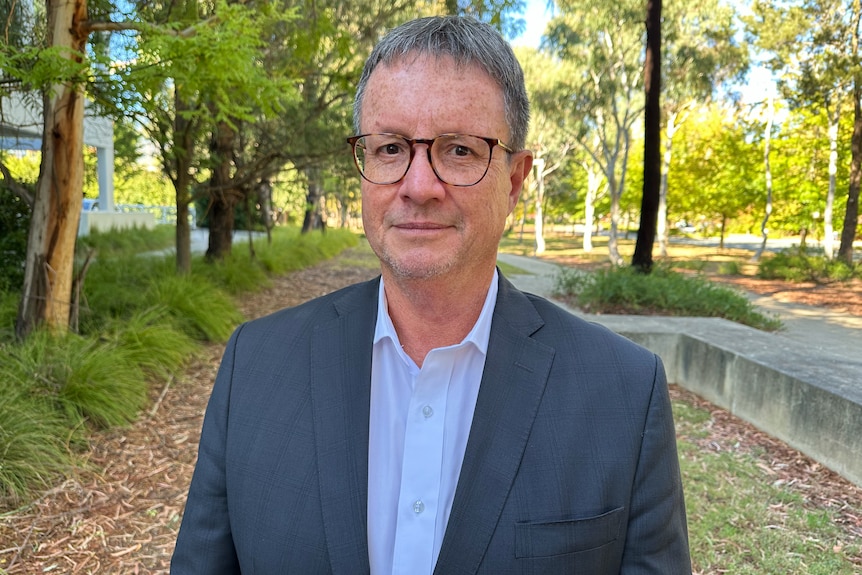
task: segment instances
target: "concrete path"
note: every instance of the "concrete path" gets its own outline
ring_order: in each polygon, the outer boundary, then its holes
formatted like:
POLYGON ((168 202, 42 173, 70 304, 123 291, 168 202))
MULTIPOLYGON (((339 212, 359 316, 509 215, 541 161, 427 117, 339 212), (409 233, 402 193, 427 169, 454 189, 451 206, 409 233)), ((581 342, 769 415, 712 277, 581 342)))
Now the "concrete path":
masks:
MULTIPOLYGON (((749 298, 766 313, 777 315, 785 325, 785 329, 773 335, 777 338, 786 338, 803 344, 824 353, 855 359, 862 355, 862 318, 856 317, 833 311, 827 308, 782 302, 771 297, 752 294, 749 298)), ((520 274, 507 276, 520 289, 551 299, 560 266, 534 257, 500 253, 499 260, 528 272, 525 276, 520 274)), ((570 309, 571 312, 601 323, 601 316, 589 315, 570 309)))

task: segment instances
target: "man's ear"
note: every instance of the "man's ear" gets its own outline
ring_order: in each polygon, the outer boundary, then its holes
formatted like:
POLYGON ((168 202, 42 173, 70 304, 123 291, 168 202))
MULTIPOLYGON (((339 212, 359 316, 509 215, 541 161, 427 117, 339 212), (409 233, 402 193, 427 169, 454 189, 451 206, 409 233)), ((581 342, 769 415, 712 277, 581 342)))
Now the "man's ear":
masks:
POLYGON ((511 189, 509 195, 509 212, 511 212, 517 204, 519 197, 524 185, 525 180, 530 173, 533 165, 533 154, 531 150, 523 150, 512 154, 510 165, 510 177, 511 189))

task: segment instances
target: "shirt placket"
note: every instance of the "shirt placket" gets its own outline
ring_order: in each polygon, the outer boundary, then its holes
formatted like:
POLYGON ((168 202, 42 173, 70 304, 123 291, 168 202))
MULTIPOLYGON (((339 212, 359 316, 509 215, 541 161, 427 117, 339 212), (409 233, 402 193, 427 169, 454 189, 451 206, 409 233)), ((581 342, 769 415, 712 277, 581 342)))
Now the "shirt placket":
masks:
POLYGON ((440 511, 440 489, 443 459, 444 427, 447 396, 452 367, 447 354, 435 352, 429 354, 417 377, 408 410, 406 429, 393 563, 393 574, 430 574, 433 570, 433 554, 437 523, 440 511))

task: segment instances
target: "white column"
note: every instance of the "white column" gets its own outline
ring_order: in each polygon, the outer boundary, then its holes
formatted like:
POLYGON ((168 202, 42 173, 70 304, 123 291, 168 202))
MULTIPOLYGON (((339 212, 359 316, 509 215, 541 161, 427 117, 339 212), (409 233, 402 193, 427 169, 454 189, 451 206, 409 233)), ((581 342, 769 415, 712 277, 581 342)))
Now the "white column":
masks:
POLYGON ((97 170, 99 193, 99 207, 100 211, 115 212, 113 176, 114 178, 114 151, 113 146, 99 146, 97 149, 97 170))

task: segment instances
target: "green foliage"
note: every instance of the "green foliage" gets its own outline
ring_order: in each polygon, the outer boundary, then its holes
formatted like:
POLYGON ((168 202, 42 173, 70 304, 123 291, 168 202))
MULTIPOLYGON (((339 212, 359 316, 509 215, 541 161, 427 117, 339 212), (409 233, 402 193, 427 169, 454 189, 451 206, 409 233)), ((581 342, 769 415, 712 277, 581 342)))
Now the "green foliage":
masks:
POLYGON ((6 291, 4 290, 0 292, 0 342, 11 340, 14 336, 14 325, 20 300, 20 293, 16 291, 6 291))
POLYGON ((843 260, 836 259, 830 260, 821 254, 807 251, 797 247, 765 257, 760 263, 758 270, 758 276, 765 279, 780 279, 795 282, 807 282, 845 281, 855 278, 862 278, 862 264, 849 265, 843 260))
POLYGON ((162 305, 184 333, 196 339, 204 341, 221 342, 227 340, 234 328, 242 319, 232 299, 224 292, 211 283, 192 275, 175 276, 162 276, 153 282, 145 293, 145 301, 153 305, 162 305))
POLYGON ((31 211, 29 206, 20 198, 0 184, 0 291, 19 289, 23 282, 24 274, 24 266, 31 211))
POLYGON ((279 229, 279 233, 274 234, 272 244, 265 247, 258 247, 258 259, 268 272, 277 275, 308 266, 330 257, 347 247, 355 246, 358 242, 357 237, 349 231, 341 229, 330 229, 324 233, 317 231, 308 234, 300 235, 298 229, 279 229))
POLYGON ((190 336, 179 329, 176 321, 172 319, 167 309, 161 306, 138 311, 128 319, 114 320, 108 323, 102 337, 123 350, 129 360, 148 376, 160 379, 166 379, 184 364, 187 359, 197 351, 197 344, 190 336))
POLYGON ((575 270, 563 270, 558 278, 557 289, 560 293, 573 297, 578 305, 590 313, 621 313, 705 317, 720 317, 759 329, 774 330, 781 328, 781 321, 766 316, 756 311, 754 305, 741 294, 731 289, 716 285, 699 276, 684 275, 662 267, 656 267, 651 274, 642 274, 629 267, 600 270, 589 274, 575 270))
MULTIPOLYGON (((11 363, 4 360, 0 365, 0 451, 0 506, 17 505, 36 488, 44 488, 70 468, 72 457, 65 440, 69 432, 68 427, 60 414, 45 402, 36 400, 25 382, 14 373, 11 363)), ((0 353, 5 358, 10 351, 8 346, 0 345, 0 353)))
POLYGON ((46 400, 67 417, 70 429, 79 429, 86 420, 100 428, 127 424, 134 420, 147 398, 147 382, 141 369, 119 346, 95 337, 91 338, 74 335, 53 336, 44 331, 38 331, 18 346, 8 346, 8 364, 12 370, 10 377, 13 381, 30 382, 31 392, 46 400))
POLYGON ((70 467, 75 450, 87 440, 89 430, 129 424, 147 404, 150 386, 170 378, 199 347, 199 340, 224 341, 242 318, 232 297, 267 284, 273 272, 281 273, 313 264, 359 242, 354 234, 336 229, 301 236, 296 228, 274 230, 272 245, 258 240, 255 245, 258 257, 253 260, 246 245, 239 243, 232 257, 217 265, 206 265, 199 257, 190 276, 177 276, 173 256, 143 255, 173 235, 173 228, 152 231, 140 230, 94 234, 81 249, 95 248, 99 251, 86 276, 80 317, 82 335, 53 336, 43 331, 35 332, 23 342, 14 342, 13 327, 18 295, 0 291, 0 437, 0 506, 12 505, 53 481, 70 467))
POLYGON ((107 258, 126 258, 136 256, 145 253, 173 247, 175 243, 175 227, 168 225, 160 225, 151 229, 135 227, 119 230, 113 229, 109 231, 92 230, 87 236, 79 237, 76 246, 79 254, 85 253, 91 249, 95 250, 98 257, 107 258))

